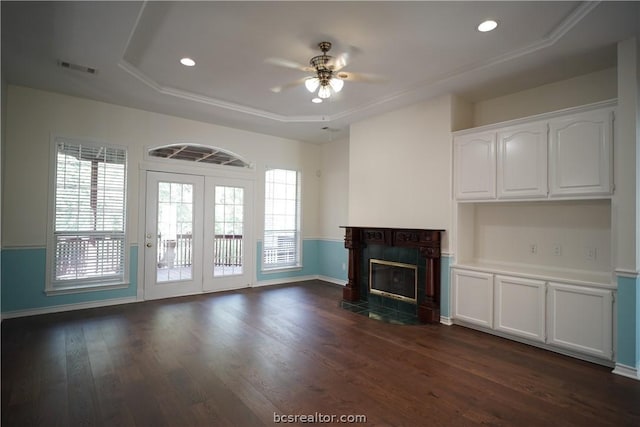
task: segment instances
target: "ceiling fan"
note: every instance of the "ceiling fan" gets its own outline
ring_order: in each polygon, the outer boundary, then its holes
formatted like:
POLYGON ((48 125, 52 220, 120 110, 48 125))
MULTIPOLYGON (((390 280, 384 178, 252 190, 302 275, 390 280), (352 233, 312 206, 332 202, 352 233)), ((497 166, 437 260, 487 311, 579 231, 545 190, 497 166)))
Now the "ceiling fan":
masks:
POLYGON ((330 50, 332 46, 331 42, 323 41, 317 45, 323 54, 312 57, 309 62, 309 66, 304 66, 295 62, 284 59, 276 58, 269 58, 264 62, 283 67, 297 69, 306 72, 314 73, 314 75, 305 77, 281 86, 271 88, 272 92, 278 93, 286 89, 299 85, 304 84, 308 91, 313 93, 318 89, 317 96, 313 101, 319 102, 330 97, 332 93, 336 93, 341 91, 345 81, 377 83, 384 81, 384 79, 378 76, 358 73, 346 72, 341 70, 348 64, 350 54, 346 52, 335 57, 327 54, 330 50))

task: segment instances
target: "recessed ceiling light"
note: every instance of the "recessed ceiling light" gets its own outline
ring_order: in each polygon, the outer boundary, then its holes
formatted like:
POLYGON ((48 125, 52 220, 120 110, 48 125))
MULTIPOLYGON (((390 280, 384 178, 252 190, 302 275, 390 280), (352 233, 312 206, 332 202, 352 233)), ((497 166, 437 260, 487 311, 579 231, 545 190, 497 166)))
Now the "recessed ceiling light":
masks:
POLYGON ((497 21, 491 20, 487 20, 478 25, 477 29, 481 32, 488 32, 494 30, 498 25, 497 21))
POLYGON ((193 59, 186 57, 183 58, 179 60, 182 65, 190 67, 195 66, 195 62, 193 59))
POLYGON ((318 103, 322 103, 324 101, 321 98, 317 97, 312 99, 312 102, 318 104, 318 103))

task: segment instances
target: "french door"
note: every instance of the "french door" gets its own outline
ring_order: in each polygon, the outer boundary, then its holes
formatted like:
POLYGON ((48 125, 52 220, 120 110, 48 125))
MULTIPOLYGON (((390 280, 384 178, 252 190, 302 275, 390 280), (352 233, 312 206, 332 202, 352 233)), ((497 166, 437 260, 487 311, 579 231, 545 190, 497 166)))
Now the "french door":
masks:
POLYGON ((144 299, 155 299, 245 287, 251 283, 253 252, 250 230, 252 207, 252 181, 248 180, 150 171, 147 174, 146 193, 145 264, 144 299))

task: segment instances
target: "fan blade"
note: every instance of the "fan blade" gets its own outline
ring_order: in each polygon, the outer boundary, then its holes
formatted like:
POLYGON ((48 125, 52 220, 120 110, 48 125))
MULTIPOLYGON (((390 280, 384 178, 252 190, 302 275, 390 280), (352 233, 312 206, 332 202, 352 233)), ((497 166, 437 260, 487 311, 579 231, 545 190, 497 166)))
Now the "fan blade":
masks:
POLYGON ((339 72, 335 74, 340 79, 351 82, 376 83, 386 83, 389 79, 385 77, 373 74, 368 74, 348 72, 339 72))
POLYGON ((311 67, 302 65, 293 61, 288 60, 280 58, 268 58, 263 62, 273 65, 286 68, 295 69, 306 72, 314 72, 315 70, 311 67))
POLYGON ((335 57, 333 57, 327 62, 326 66, 334 71, 338 71, 348 65, 349 58, 349 54, 345 52, 335 57))
POLYGON ((302 84, 310 77, 305 77, 292 82, 288 83, 284 85, 271 88, 270 90, 275 93, 279 93, 286 89, 288 89, 302 84))
POLYGON ((353 46, 348 46, 347 50, 333 57, 328 61, 327 65, 332 68, 333 71, 338 71, 347 66, 350 60, 360 52, 360 50, 353 46))

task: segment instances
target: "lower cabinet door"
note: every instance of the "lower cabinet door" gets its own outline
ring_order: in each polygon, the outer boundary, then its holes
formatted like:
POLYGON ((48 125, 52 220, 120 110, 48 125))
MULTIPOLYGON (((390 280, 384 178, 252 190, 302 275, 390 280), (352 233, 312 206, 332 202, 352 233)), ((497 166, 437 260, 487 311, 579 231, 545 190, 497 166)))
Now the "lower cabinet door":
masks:
POLYGON ((540 342, 545 342, 545 282, 541 281, 507 276, 496 275, 494 289, 495 294, 494 329, 540 342))
POLYGON ((454 296, 453 305, 453 310, 454 318, 467 322, 490 328, 493 328, 493 275, 486 273, 465 270, 453 269, 452 274, 453 292, 454 296))
POLYGON ((547 317, 547 342, 557 346, 606 359, 612 360, 612 337, 613 299, 611 290, 593 288, 550 282, 547 300, 548 310, 547 317))

